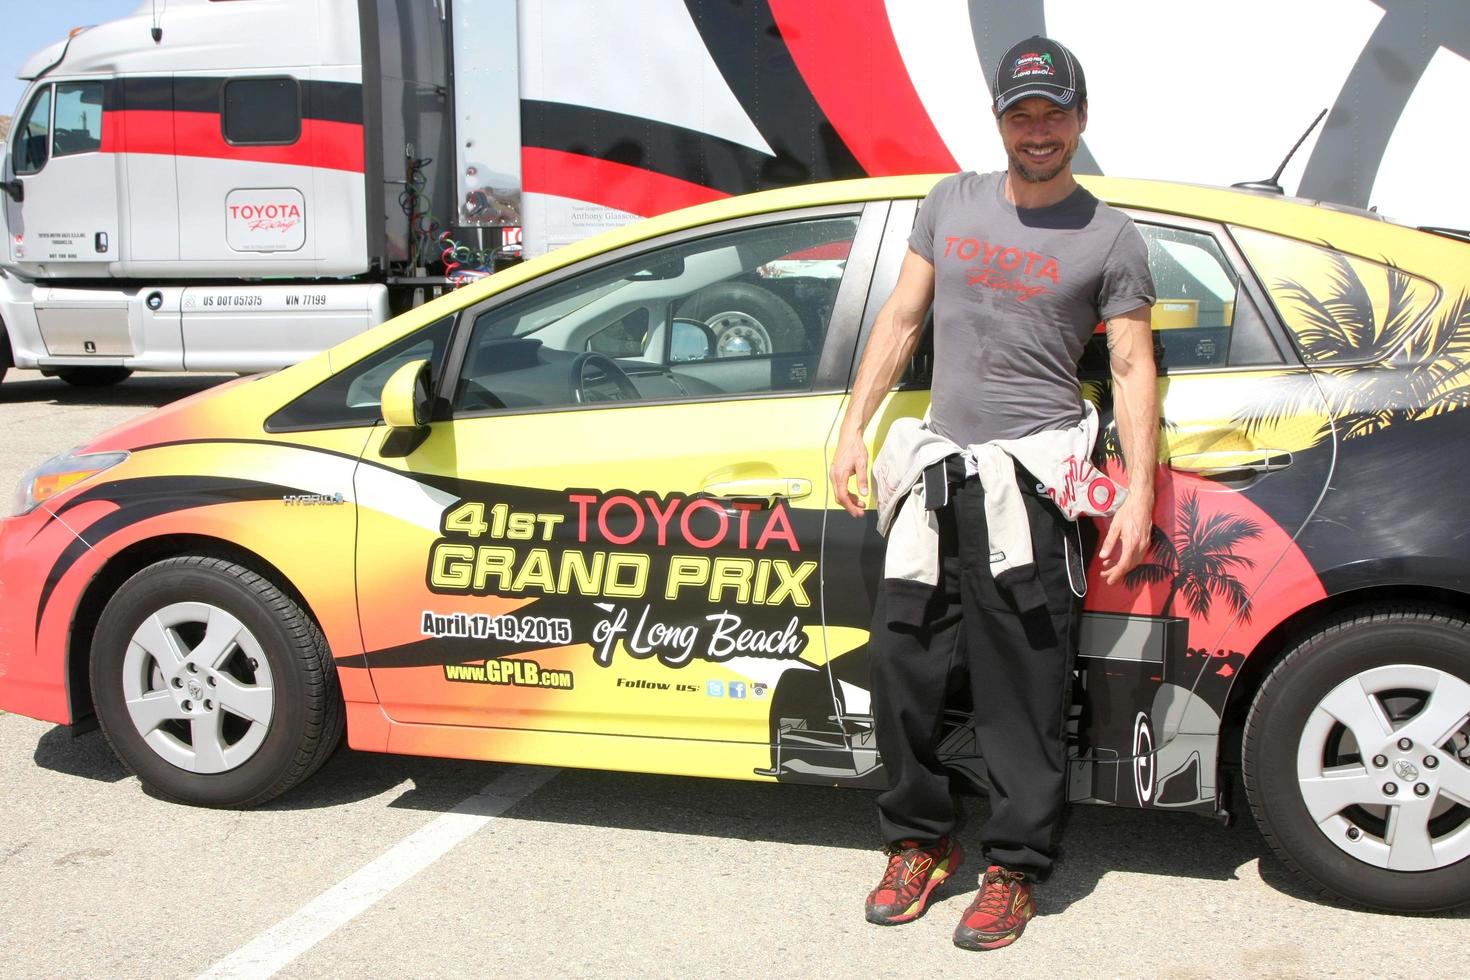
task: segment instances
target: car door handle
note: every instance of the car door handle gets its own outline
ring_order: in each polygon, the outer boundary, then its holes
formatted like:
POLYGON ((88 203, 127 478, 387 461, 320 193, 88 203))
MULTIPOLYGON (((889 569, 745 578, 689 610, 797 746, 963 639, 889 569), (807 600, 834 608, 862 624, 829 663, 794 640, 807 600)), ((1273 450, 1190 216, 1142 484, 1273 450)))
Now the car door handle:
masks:
POLYGON ((711 496, 725 498, 763 498, 773 501, 778 498, 795 499, 809 495, 812 490, 812 481, 800 478, 777 478, 764 478, 740 479, 706 484, 703 489, 705 493, 711 496))
POLYGON ((1250 449, 1252 450, 1209 452, 1171 456, 1168 461, 1171 468, 1210 479, 1228 480, 1256 476, 1263 476, 1286 468, 1294 461, 1290 451, 1270 449, 1250 449))

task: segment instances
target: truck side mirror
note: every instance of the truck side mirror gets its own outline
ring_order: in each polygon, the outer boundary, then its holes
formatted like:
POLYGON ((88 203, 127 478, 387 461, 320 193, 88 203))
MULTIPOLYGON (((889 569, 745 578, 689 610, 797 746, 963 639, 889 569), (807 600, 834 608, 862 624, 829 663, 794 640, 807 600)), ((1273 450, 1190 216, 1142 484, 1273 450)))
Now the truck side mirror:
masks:
POLYGON ((23 202, 24 198, 24 184, 18 179, 7 181, 0 181, 0 190, 9 196, 17 203, 23 202))

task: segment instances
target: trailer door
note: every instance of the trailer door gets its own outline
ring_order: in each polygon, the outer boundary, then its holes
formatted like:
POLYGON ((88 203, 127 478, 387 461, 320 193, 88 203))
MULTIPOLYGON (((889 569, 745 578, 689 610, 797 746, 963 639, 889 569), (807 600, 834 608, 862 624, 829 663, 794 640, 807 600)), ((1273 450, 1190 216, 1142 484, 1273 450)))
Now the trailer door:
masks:
MULTIPOLYGON (((103 152, 103 110, 107 83, 100 81, 51 82, 35 89, 11 138, 11 176, 23 185, 22 201, 7 200, 11 262, 28 266, 65 266, 67 275, 108 274, 105 265, 117 259, 118 203, 115 154, 103 152), (87 269, 87 265, 101 265, 105 268, 87 269)), ((47 269, 27 270, 44 275, 47 269)))

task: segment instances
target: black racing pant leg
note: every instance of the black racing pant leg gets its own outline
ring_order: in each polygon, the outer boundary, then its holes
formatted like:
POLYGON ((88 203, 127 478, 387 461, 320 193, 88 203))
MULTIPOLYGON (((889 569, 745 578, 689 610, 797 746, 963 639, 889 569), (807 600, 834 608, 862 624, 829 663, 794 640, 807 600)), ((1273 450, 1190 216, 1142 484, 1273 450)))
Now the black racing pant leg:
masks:
POLYGON ((966 682, 964 629, 953 516, 948 507, 940 512, 942 581, 925 615, 926 628, 890 627, 884 588, 880 585, 870 636, 869 651, 871 707, 879 750, 890 788, 878 797, 879 822, 884 841, 914 840, 927 845, 952 832, 956 821, 956 808, 950 789, 948 770, 938 761, 937 750, 944 707, 950 691, 966 682))
POLYGON ((990 814, 980 832, 988 861, 1042 879, 1050 873, 1055 855, 1054 836, 1065 802, 1066 776, 1065 723, 1071 689, 1073 663, 1078 643, 1082 600, 1076 596, 1067 570, 1070 558, 1077 591, 1082 591, 1084 561, 1076 528, 1023 477, 1021 481, 1039 579, 1046 596, 1046 606, 1021 612, 1007 591, 998 589, 989 569, 990 549, 984 511, 984 494, 977 480, 968 481, 955 496, 961 591, 978 748, 990 779, 990 814))

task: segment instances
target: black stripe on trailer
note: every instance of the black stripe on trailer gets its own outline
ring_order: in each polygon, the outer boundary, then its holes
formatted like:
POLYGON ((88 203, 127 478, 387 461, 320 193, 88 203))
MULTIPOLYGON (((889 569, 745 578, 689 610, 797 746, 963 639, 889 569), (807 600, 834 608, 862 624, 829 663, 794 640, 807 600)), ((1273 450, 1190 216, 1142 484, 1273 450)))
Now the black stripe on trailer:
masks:
POLYGON ((801 76, 767 0, 751 0, 747 3, 715 2, 711 0, 683 0, 714 63, 738 101, 775 154, 757 174, 757 190, 806 182, 867 176, 801 76))
POLYGON ((712 135, 653 120, 579 105, 523 99, 521 105, 523 145, 583 155, 652 171, 730 194, 745 193, 774 185, 763 177, 768 168, 778 165, 777 157, 712 135))
MULTIPOLYGON (((181 111, 219 114, 222 110, 224 84, 237 78, 278 77, 294 77, 277 75, 242 75, 227 77, 203 76, 129 76, 105 81, 106 90, 104 108, 113 111, 181 111)), ((302 97, 302 118, 357 125, 363 125, 362 85, 357 83, 296 78, 302 97)))

